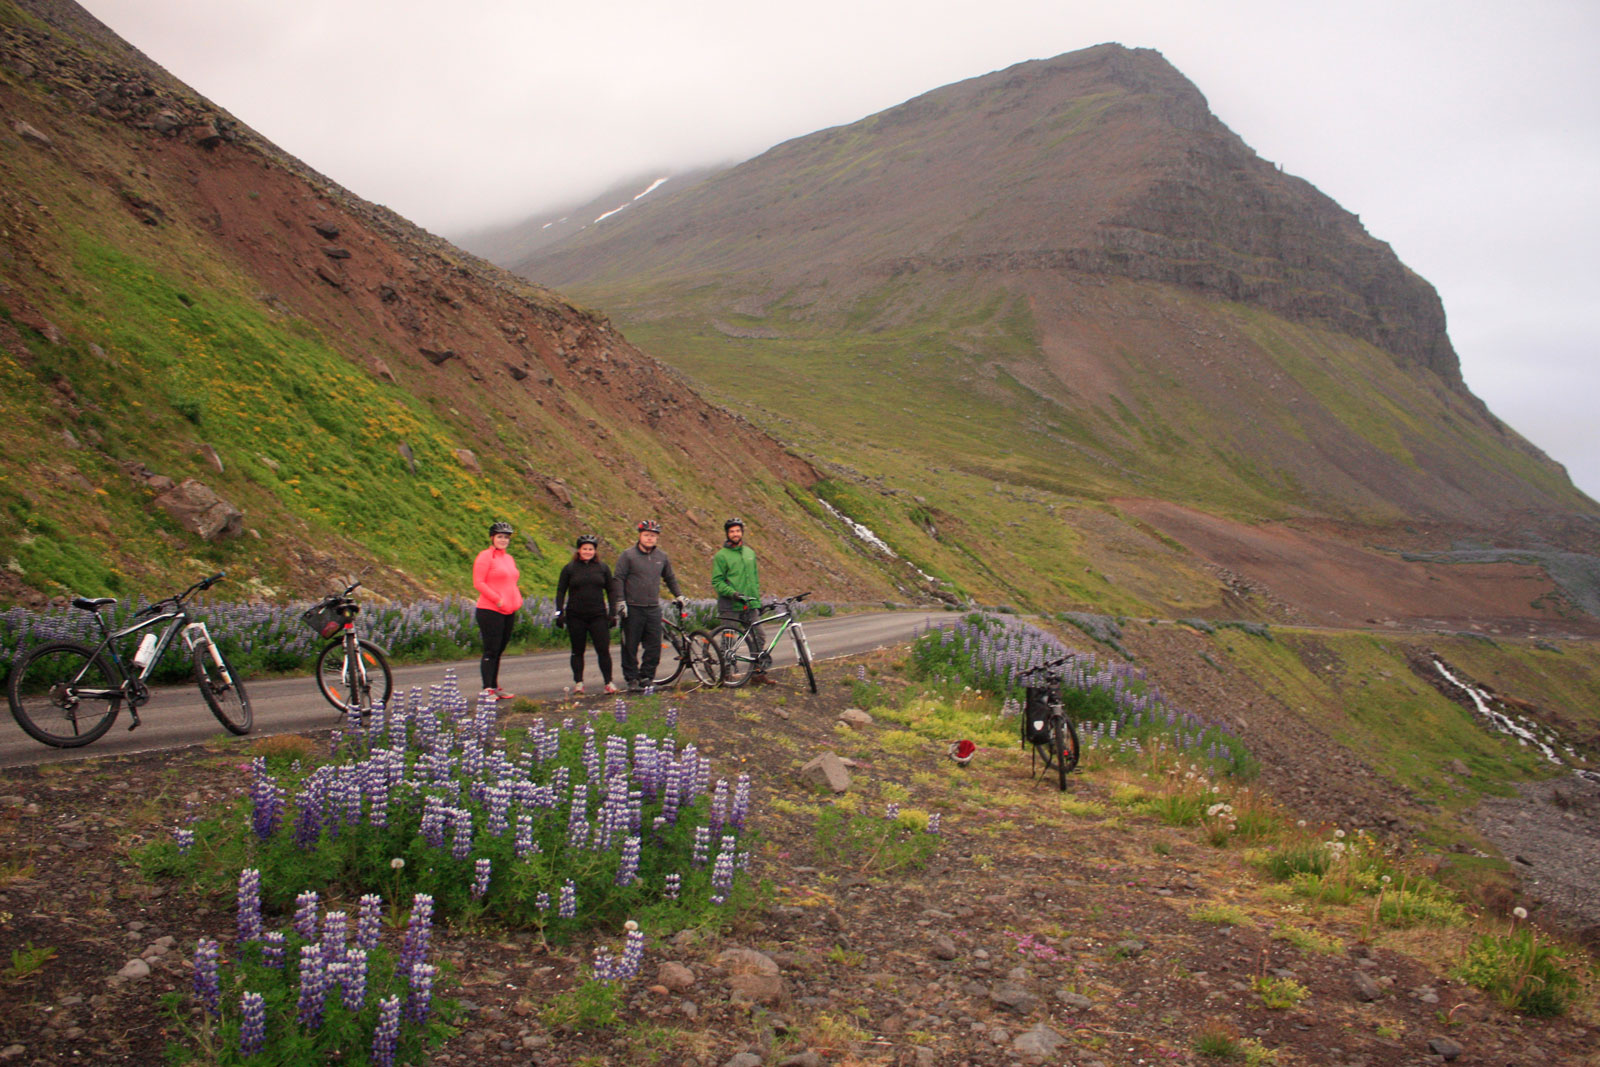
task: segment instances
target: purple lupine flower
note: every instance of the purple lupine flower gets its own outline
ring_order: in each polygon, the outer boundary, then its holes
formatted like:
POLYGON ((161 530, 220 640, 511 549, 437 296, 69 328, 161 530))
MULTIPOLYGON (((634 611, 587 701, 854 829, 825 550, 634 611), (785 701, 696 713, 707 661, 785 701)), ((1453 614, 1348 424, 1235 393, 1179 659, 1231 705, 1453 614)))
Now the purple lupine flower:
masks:
POLYGON ((319 925, 317 892, 307 889, 296 896, 296 910, 293 922, 293 929, 304 941, 316 941, 319 925))
POLYGON ((322 928, 322 942, 325 959, 331 962, 343 956, 347 937, 348 923, 347 912, 330 910, 324 914, 322 928))
POLYGON ((423 963, 413 967, 409 973, 410 990, 406 1006, 406 1016, 416 1022, 422 1022, 426 1020, 430 1011, 433 981, 438 969, 429 964, 423 963))
POLYGON ((696 826, 691 859, 695 866, 703 866, 708 861, 711 837, 711 831, 708 826, 696 826))
POLYGON ((242 994, 240 1004, 240 1025, 239 1050, 242 1057, 248 1058, 258 1054, 263 1050, 265 1042, 265 998, 261 993, 247 991, 242 994))
POLYGON ((743 830, 748 816, 750 802, 751 776, 746 773, 740 775, 737 781, 732 805, 729 817, 730 825, 736 830, 743 830))
POLYGON ((214 939, 198 938, 193 959, 193 988, 195 997, 209 1015, 220 1016, 221 1000, 219 965, 219 945, 214 939))
POLYGON ((941 813, 934 813, 929 816, 927 827, 927 832, 934 834, 940 834, 941 817, 941 813))
POLYGON ((568 830, 568 848, 581 849, 588 847, 590 840, 590 826, 587 817, 587 784, 578 783, 572 786, 572 797, 569 809, 568 830))
POLYGON ((181 828, 175 830, 175 837, 178 850, 182 854, 187 854, 192 847, 195 841, 195 832, 191 829, 181 828))
POLYGON ((630 836, 625 840, 619 861, 618 872, 615 879, 615 884, 626 887, 632 885, 636 881, 640 858, 641 842, 640 838, 636 836, 630 836))
POLYGON ((674 872, 667 875, 665 881, 664 895, 666 899, 675 901, 679 899, 681 884, 681 877, 679 873, 674 872))
POLYGON ((722 837, 721 844, 711 875, 711 902, 720 905, 725 902, 732 888, 735 870, 735 858, 736 846, 734 837, 726 835, 722 837))
POLYGON ((570 919, 575 917, 577 908, 576 884, 569 878, 561 888, 558 909, 558 915, 562 918, 570 919))
POLYGON ((274 778, 267 773, 267 766, 265 757, 258 757, 252 761, 253 776, 250 791, 252 803, 252 828, 260 840, 266 840, 276 831, 281 822, 284 794, 274 778))
POLYGON ((626 700, 619 697, 615 702, 613 710, 613 714, 615 721, 619 724, 626 724, 628 720, 628 706, 626 700))
POLYGON ((282 932, 272 931, 263 934, 261 938, 262 948, 262 961, 264 966, 275 969, 283 969, 285 962, 286 937, 282 932))
POLYGON ((536 907, 541 913, 549 910, 551 905, 549 893, 542 891, 536 894, 535 901, 536 907))
POLYGON ((381 917, 382 897, 376 894, 366 894, 359 898, 356 943, 359 948, 369 951, 377 947, 381 939, 381 917))
POLYGON ((423 812, 420 821, 419 832, 430 848, 442 848, 444 841, 446 809, 441 799, 431 794, 425 797, 423 812))
POLYGON ((425 963, 431 937, 433 898, 426 894, 416 894, 413 898, 413 904, 403 942, 398 969, 408 971, 425 963))
POLYGON ((503 783, 498 783, 485 789, 487 804, 489 810, 486 829, 489 834, 496 837, 502 836, 508 828, 508 815, 512 794, 510 789, 503 783))
POLYGON ((645 935, 634 920, 629 920, 625 925, 626 932, 624 949, 621 961, 622 978, 630 979, 638 974, 643 961, 645 942, 645 935))
POLYGON ((727 822, 730 804, 730 793, 728 784, 725 779, 718 779, 712 797, 708 819, 708 825, 711 834, 715 835, 719 833, 727 822))
POLYGON ((491 860, 487 858, 478 858, 475 863, 475 873, 470 892, 473 899, 482 899, 487 892, 491 873, 491 860))
POLYGON ((253 868, 242 869, 239 879, 237 898, 237 941, 241 943, 258 940, 262 933, 261 899, 260 892, 260 870, 253 868))
POLYGON ((473 846, 472 813, 470 809, 458 808, 452 810, 451 820, 453 824, 452 857, 459 861, 464 861, 471 855, 473 846))
POLYGON ((900 813, 900 805, 896 802, 891 802, 886 805, 885 814, 886 821, 898 821, 900 813))
POLYGON ((398 995, 392 995, 380 1001, 378 1019, 374 1034, 371 1058, 372 1067, 393 1067, 395 1054, 398 1046, 401 1020, 401 1002, 398 995))
POLYGON ((515 854, 520 859, 524 859, 539 852, 539 847, 534 840, 533 833, 534 824, 532 815, 528 813, 522 813, 518 815, 515 844, 515 854))
POLYGON ((297 1004, 297 1018, 301 1025, 310 1030, 317 1030, 322 1023, 329 980, 327 965, 320 945, 308 944, 300 947, 299 986, 297 1004))
POLYGON ((342 1000, 346 1009, 353 1013, 359 1013, 365 1005, 368 968, 368 953, 360 947, 350 949, 345 955, 344 968, 340 976, 342 1000))
POLYGON ((863 682, 867 681, 867 671, 864 663, 857 666, 857 680, 863 682))
POLYGON ((675 729, 678 721, 679 709, 674 705, 667 708, 665 714, 665 725, 667 729, 675 729))

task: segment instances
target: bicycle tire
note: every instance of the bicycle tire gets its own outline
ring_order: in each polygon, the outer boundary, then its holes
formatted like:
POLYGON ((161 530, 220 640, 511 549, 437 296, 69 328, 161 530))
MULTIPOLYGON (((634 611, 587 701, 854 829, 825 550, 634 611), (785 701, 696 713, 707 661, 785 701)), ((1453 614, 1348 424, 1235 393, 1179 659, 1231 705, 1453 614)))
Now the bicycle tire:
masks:
POLYGON ((687 636, 691 669, 700 685, 714 687, 720 686, 723 674, 722 658, 715 641, 710 633, 702 629, 696 629, 687 636))
POLYGON ((246 691, 236 672, 229 664, 219 649, 215 649, 216 659, 212 659, 212 647, 202 642, 193 649, 195 681, 205 702, 213 714, 226 730, 237 735, 249 734, 253 724, 253 711, 246 691))
POLYGON ((1052 765, 1056 768, 1060 790, 1065 792, 1067 775, 1076 767, 1079 759, 1079 740, 1073 721, 1060 713, 1051 718, 1051 731, 1050 752, 1047 758, 1047 767, 1052 765))
POLYGON ((712 639, 721 659, 722 671, 721 684, 726 687, 737 688, 747 683, 753 674, 759 655, 752 638, 744 631, 735 626, 723 625, 712 631, 712 639), (741 645, 748 652, 742 654, 741 645))
POLYGON ((107 660, 84 646, 68 642, 54 642, 37 647, 13 664, 7 688, 10 710, 17 723, 32 738, 51 747, 72 748, 92 743, 106 732, 121 711, 120 679, 107 660), (87 682, 82 688, 119 690, 119 696, 103 698, 103 713, 97 706, 90 715, 79 714, 84 703, 64 686, 87 682), (53 724, 59 723, 71 728, 64 733, 53 724))
POLYGON ((683 672, 688 660, 687 639, 678 632, 666 631, 662 638, 660 659, 651 685, 656 688, 663 688, 673 685, 683 672), (670 669, 668 665, 669 653, 672 661, 670 669))
POLYGON ((348 712, 354 705, 363 715, 369 714, 376 702, 388 706, 392 693, 392 672, 382 648, 362 638, 356 641, 360 664, 346 666, 345 638, 339 637, 329 642, 318 655, 315 673, 319 690, 327 701, 341 712, 348 712), (375 683, 375 675, 381 675, 381 690, 375 683))
POLYGON ((791 632, 797 652, 797 658, 805 673, 810 692, 814 694, 818 693, 818 688, 813 669, 810 651, 803 631, 797 622, 792 628, 791 632))

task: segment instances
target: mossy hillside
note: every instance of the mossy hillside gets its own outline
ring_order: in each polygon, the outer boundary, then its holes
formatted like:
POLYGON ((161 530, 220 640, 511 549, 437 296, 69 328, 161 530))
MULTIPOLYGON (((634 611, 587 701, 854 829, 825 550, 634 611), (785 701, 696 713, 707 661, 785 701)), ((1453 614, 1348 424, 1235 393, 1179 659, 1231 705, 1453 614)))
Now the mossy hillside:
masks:
MULTIPOLYGON (((280 596, 286 585, 303 593, 327 570, 381 566, 370 585, 393 592, 460 591, 488 520, 504 517, 546 550, 543 560, 518 550, 528 586, 552 585, 574 528, 593 529, 619 551, 641 513, 699 514, 705 526, 694 544, 714 546, 728 487, 707 476, 742 453, 718 441, 692 452, 609 410, 602 394, 567 389, 549 408, 522 394, 473 385, 453 362, 437 374, 375 326, 351 326, 288 286, 275 296, 254 267, 177 209, 170 186, 171 146, 154 151, 141 132, 91 118, 76 128, 23 83, 2 88, 55 137, 57 151, 41 150, 0 131, 0 195, 16 217, 0 260, 0 274, 37 310, 18 317, 0 307, 12 339, 0 361, 0 440, 12 473, 0 485, 0 561, 10 579, 48 593, 156 593, 192 578, 196 569, 224 567, 254 581, 240 596, 280 596), (196 477, 242 509, 255 536, 209 546, 179 528, 120 466, 135 462, 177 480, 196 477), (573 502, 569 512, 544 489, 549 477, 563 477, 573 502), (167 204, 154 227, 127 206, 134 201, 167 204), (400 382, 382 381, 370 371, 370 358, 383 358, 400 382), (474 452, 481 475, 457 459, 460 448, 474 452), (224 467, 219 473, 200 449, 214 448, 224 467), (401 458, 401 442, 412 452, 416 472, 401 458)), ((793 487, 759 467, 741 473, 737 499, 771 506, 773 515, 808 536, 816 529, 792 500, 793 487)), ((883 586, 870 561, 827 543, 816 552, 863 587, 883 586)), ((279 193, 267 167, 262 186, 269 198, 279 193)))
MULTIPOLYGON (((1460 831, 1458 819, 1485 795, 1510 795, 1515 783, 1545 776, 1557 770, 1536 751, 1494 731, 1469 710, 1448 699, 1412 672, 1406 656, 1422 639, 1369 634, 1275 629, 1272 642, 1221 630, 1214 638, 1219 656, 1254 679, 1289 710, 1359 756, 1376 773, 1403 786, 1440 817, 1432 831, 1435 844, 1448 844, 1460 831), (1453 769, 1457 760, 1469 770, 1465 776, 1453 769)), ((1430 635, 1428 645, 1453 658, 1455 647, 1430 635)), ((1523 679, 1542 692, 1543 684, 1530 671, 1523 679)), ((1502 656, 1507 663, 1525 659, 1522 650, 1502 656)), ((1330 773, 1337 773, 1337 761, 1330 761, 1330 773)))

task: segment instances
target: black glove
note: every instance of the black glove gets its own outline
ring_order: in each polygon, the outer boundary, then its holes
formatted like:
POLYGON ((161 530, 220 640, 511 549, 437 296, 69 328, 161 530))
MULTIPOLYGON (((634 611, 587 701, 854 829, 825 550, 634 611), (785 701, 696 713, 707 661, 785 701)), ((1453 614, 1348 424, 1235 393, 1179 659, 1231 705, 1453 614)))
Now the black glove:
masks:
POLYGON ((565 615, 563 611, 558 611, 554 614, 553 621, 553 625, 558 628, 564 626, 565 622, 565 615))

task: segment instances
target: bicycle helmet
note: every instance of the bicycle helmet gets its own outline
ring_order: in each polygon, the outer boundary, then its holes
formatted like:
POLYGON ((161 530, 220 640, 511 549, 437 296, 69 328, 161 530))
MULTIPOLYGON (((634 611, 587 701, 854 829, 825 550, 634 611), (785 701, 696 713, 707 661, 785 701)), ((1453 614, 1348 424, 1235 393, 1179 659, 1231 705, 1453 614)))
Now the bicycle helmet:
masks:
POLYGON ((498 521, 491 524, 489 528, 489 534, 491 537, 503 534, 509 536, 513 534, 514 530, 510 522, 498 521))
POLYGON ((585 534, 577 536, 575 547, 581 548, 585 544, 598 547, 598 539, 596 535, 590 534, 585 534))
POLYGON ((738 526, 742 528, 745 524, 741 517, 731 517, 725 521, 724 526, 725 534, 728 529, 734 526, 738 526))
POLYGON ((661 524, 655 520, 646 519, 639 522, 637 528, 639 532, 647 532, 660 534, 661 530, 661 524))

